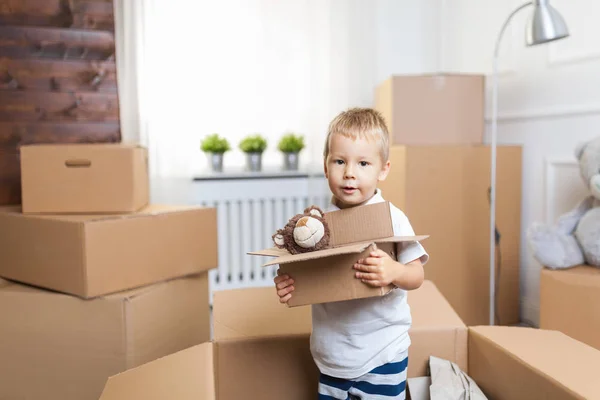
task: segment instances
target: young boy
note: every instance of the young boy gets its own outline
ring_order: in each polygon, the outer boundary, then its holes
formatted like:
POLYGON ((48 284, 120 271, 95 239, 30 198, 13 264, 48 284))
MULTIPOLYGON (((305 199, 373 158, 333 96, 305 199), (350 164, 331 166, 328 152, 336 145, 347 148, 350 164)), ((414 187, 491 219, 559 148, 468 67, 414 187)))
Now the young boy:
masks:
MULTIPOLYGON (((311 339, 311 353, 321 373, 318 387, 319 399, 404 399, 409 342, 408 331, 411 325, 411 315, 405 292, 420 287, 424 278, 423 266, 430 258, 419 242, 411 242, 398 249, 397 261, 381 250, 373 251, 369 257, 358 260, 354 266, 356 278, 371 286, 385 286, 391 283, 396 287, 385 296, 312 305, 313 325, 311 339)), ((324 151, 324 170, 332 195, 330 211, 385 201, 376 184, 386 178, 390 170, 388 133, 386 125, 381 115, 373 109, 353 108, 341 113, 330 124, 324 151)), ((394 235, 403 236, 415 234, 405 214, 392 204, 391 209, 394 235)), ((282 303, 286 303, 294 293, 293 277, 282 275, 275 278, 276 289, 282 303)))

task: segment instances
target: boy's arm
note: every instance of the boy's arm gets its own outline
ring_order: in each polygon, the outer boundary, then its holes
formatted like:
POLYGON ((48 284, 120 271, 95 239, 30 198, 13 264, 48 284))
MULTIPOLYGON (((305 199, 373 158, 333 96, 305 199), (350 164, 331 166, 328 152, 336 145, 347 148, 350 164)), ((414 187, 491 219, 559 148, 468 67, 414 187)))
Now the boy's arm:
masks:
POLYGON ((369 257, 358 260, 354 267, 356 271, 355 277, 372 286, 385 286, 392 284, 399 288, 406 290, 413 290, 418 288, 422 285, 424 278, 424 272, 423 265, 420 258, 414 260, 405 264, 403 264, 393 259, 384 251, 378 249, 370 253, 369 257))
POLYGON ((413 290, 419 288, 422 284, 424 280, 424 270, 423 265, 420 259, 417 259, 403 265, 396 261, 391 260, 399 265, 395 267, 399 270, 398 277, 392 282, 395 286, 405 290, 413 290))

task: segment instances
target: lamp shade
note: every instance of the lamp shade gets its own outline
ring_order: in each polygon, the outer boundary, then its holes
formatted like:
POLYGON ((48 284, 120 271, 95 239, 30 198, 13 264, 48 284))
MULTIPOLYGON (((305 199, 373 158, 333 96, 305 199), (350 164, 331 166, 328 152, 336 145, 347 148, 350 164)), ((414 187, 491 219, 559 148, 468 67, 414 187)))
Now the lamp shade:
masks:
POLYGON ((528 46, 538 45, 567 37, 569 33, 565 22, 561 15, 548 2, 548 0, 534 0, 534 8, 526 28, 526 42, 528 46))

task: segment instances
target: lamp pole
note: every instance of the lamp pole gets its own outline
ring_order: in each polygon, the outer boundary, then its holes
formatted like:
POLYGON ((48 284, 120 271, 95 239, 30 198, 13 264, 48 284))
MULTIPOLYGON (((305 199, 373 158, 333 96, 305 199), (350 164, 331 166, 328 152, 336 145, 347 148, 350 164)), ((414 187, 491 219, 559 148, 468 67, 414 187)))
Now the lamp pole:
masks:
POLYGON ((532 5, 534 9, 527 28, 527 46, 537 45, 569 37, 569 31, 561 15, 549 4, 549 0, 534 0, 521 5, 512 12, 505 21, 496 40, 493 56, 492 95, 491 147, 490 212, 490 306, 490 325, 495 325, 496 297, 496 290, 497 284, 495 274, 496 270, 495 261, 496 229, 495 231, 496 190, 497 138, 498 81, 498 63, 500 43, 507 27, 514 16, 523 9, 532 5))
POLYGON ((490 183, 491 187, 490 192, 490 255, 490 263, 489 267, 490 271, 490 285, 489 289, 490 293, 489 305, 490 325, 495 325, 496 285, 495 272, 496 274, 495 261, 496 235, 495 225, 496 201, 496 175, 497 153, 497 124, 498 102, 498 62, 500 45, 505 31, 513 17, 521 10, 533 4, 533 2, 529 2, 520 6, 511 13, 505 21, 497 37, 494 49, 493 58, 492 89, 492 104, 491 127, 491 170, 490 183))

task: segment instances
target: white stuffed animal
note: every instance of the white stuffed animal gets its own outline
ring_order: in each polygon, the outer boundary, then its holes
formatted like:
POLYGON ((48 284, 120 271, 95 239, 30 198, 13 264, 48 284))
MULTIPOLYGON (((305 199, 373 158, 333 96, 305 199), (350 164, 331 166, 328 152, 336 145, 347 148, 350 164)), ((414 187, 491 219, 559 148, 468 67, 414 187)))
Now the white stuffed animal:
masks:
POLYGON ((527 236, 534 258, 544 266, 551 269, 562 269, 584 264, 600 267, 600 137, 579 145, 576 153, 579 163, 581 175, 591 194, 586 198, 574 209, 560 217, 554 227, 538 223, 534 223, 528 231, 527 236))

